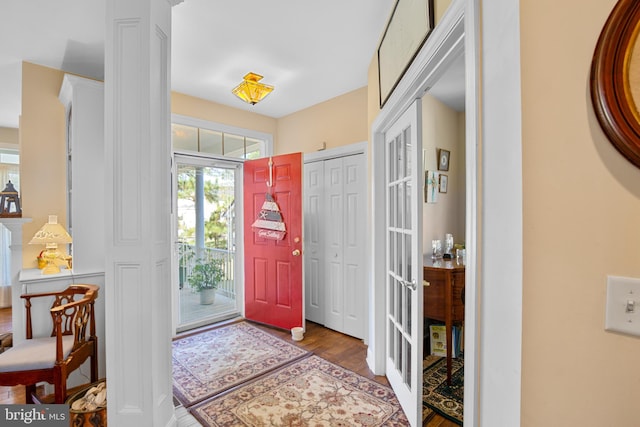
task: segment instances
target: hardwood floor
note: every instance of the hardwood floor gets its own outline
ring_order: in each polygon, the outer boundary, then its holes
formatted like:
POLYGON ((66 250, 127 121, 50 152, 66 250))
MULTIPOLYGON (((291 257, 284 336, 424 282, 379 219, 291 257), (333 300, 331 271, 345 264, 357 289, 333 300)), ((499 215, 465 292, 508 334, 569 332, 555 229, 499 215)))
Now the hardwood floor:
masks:
MULTIPOLYGON (((383 384, 388 385, 387 377, 374 375, 369 369, 366 360, 366 353, 367 349, 362 340, 357 339, 326 328, 320 325, 307 321, 307 329, 303 340, 298 342, 291 340, 290 332, 263 325, 255 325, 261 329, 280 338, 287 340, 331 362, 351 370, 363 376, 383 384)), ((20 386, 14 387, 0 387, 0 404, 25 403, 24 387, 20 386)), ((0 333, 11 332, 11 308, 0 309, 0 333)), ((424 425, 428 427, 456 427, 458 425, 437 415, 424 425)), ((192 330, 184 334, 191 334, 196 332, 192 330)))
MULTIPOLYGON (((25 403, 25 390, 24 386, 8 387, 0 386, 0 404, 25 403)), ((2 308, 0 311, 0 334, 12 332, 11 308, 2 308)))

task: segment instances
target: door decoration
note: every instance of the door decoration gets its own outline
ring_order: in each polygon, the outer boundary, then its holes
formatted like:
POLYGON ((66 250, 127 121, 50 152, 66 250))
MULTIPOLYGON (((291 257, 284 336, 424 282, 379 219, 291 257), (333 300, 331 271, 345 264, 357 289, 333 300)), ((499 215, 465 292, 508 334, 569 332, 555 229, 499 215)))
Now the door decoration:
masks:
POLYGON ((266 193, 264 202, 256 220, 252 225, 253 231, 260 237, 275 240, 282 240, 286 234, 286 228, 279 208, 273 197, 270 193, 266 193))
MULTIPOLYGON (((252 229, 259 237, 274 240, 283 240, 286 234, 286 228, 279 207, 273 198, 272 194, 268 192, 265 196, 265 200, 256 220, 252 225, 252 229)), ((270 192, 273 185, 273 162, 271 158, 269 160, 269 182, 266 182, 270 192)))

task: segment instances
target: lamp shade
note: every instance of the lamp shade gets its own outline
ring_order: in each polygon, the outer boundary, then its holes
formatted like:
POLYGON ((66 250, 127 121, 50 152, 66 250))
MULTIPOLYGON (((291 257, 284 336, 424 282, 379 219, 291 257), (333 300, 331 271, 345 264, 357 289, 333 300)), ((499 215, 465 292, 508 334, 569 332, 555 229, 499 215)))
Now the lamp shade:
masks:
POLYGON ((250 72, 243 77, 244 81, 234 88, 231 92, 249 104, 254 105, 266 97, 270 93, 271 93, 275 87, 258 82, 263 78, 263 76, 250 72))
POLYGON ((30 244, 65 244, 72 243, 72 239, 63 226, 57 223, 57 215, 49 215, 49 222, 43 225, 35 234, 29 243, 30 244))

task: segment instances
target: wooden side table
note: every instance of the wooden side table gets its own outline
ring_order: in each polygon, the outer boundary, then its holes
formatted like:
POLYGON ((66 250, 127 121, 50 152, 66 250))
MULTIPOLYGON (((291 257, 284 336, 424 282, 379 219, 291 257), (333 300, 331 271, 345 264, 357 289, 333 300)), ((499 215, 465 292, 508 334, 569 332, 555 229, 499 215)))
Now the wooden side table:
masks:
POLYGON ((453 322, 464 322, 464 298, 465 276, 465 266, 455 260, 434 260, 429 256, 424 256, 423 261, 423 276, 424 294, 423 299, 424 317, 444 322, 446 327, 447 383, 451 385, 452 332, 453 322))

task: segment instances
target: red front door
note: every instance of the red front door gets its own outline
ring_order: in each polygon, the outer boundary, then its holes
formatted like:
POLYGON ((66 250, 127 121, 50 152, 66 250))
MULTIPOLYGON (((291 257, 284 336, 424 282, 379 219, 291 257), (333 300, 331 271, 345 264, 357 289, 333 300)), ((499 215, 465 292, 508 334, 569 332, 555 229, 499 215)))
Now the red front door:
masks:
POLYGON ((302 153, 296 153, 249 161, 244 162, 244 207, 245 281, 245 318, 266 324, 286 329, 303 325, 302 244, 302 189, 301 185, 302 153))

